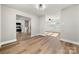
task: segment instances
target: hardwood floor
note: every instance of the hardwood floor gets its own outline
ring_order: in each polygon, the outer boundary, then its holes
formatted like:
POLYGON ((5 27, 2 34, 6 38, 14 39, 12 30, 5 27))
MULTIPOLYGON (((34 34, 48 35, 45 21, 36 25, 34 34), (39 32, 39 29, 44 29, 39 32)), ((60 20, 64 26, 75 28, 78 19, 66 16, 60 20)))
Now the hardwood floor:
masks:
MULTIPOLYGON (((48 37, 47 36, 45 37, 45 36, 40 36, 41 35, 37 36, 27 39, 27 38, 25 39, 24 36, 22 38, 18 38, 21 39, 21 40, 17 41, 15 44, 9 44, 7 46, 3 46, 3 48, 0 49, 0 54, 78 54, 79 53, 79 46, 74 44, 72 44, 67 42, 64 42, 64 41, 59 41, 60 43, 59 43, 56 41, 56 42, 51 41, 49 38, 51 37, 48 37), (58 46, 51 45, 50 42, 52 42, 58 46), (22 40, 24 38, 24 40, 22 40), (56 43, 57 42, 57 43, 56 43), (54 47, 53 46, 54 46, 54 47)), ((54 40, 56 40, 54 39, 54 40)))
POLYGON ((31 34, 29 33, 27 33, 17 32, 16 35, 17 40, 19 41, 29 39, 31 38, 31 34))
POLYGON ((62 41, 59 42, 61 42, 61 46, 63 49, 65 54, 79 54, 79 45, 74 44, 62 41))

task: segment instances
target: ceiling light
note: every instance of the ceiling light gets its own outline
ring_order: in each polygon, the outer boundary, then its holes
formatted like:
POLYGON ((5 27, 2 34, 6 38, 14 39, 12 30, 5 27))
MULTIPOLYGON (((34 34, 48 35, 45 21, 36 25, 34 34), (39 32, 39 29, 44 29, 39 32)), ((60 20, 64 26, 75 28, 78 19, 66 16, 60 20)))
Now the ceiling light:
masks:
POLYGON ((36 7, 38 10, 44 10, 46 7, 46 5, 44 4, 37 4, 36 7))

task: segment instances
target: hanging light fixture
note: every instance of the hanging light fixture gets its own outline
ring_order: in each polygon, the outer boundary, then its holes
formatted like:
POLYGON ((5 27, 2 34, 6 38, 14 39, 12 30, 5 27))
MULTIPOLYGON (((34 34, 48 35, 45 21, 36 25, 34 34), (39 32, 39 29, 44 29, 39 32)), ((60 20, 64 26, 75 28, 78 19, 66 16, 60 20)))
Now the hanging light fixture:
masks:
POLYGON ((46 8, 45 4, 37 4, 36 7, 38 10, 44 10, 46 8))

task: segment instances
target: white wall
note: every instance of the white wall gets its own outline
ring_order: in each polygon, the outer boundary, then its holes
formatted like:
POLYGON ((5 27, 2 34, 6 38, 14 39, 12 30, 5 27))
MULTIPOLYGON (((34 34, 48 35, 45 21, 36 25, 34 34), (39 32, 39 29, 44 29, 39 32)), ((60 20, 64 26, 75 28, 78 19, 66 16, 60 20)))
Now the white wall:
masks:
POLYGON ((0 6, 0 43, 1 41, 1 4, 0 6))
POLYGON ((39 35, 40 31, 40 22, 39 17, 33 16, 35 17, 31 17, 33 18, 31 21, 31 30, 32 36, 39 35))
POLYGON ((30 17, 31 19, 31 35, 33 36, 39 34, 39 29, 38 31, 39 27, 39 21, 37 16, 35 15, 30 14, 19 11, 15 9, 10 8, 2 6, 2 28, 1 26, 2 32, 2 41, 1 39, 2 42, 11 40, 16 39, 16 14, 19 15, 25 16, 26 17, 30 17))
POLYGON ((62 37, 65 39, 72 41, 79 42, 79 5, 73 5, 69 7, 62 10, 61 15, 61 19, 64 24, 63 25, 61 29, 62 29, 62 37))
POLYGON ((40 18, 39 16, 40 24, 40 34, 44 33, 45 31, 45 23, 46 25, 45 20, 45 16, 41 16, 40 18))
POLYGON ((77 12, 78 10, 77 15, 78 13, 77 18, 76 24, 77 26, 77 40, 75 40, 79 42, 79 4, 77 7, 77 12))
POLYGON ((60 18, 61 17, 60 12, 56 12, 58 13, 50 14, 46 14, 45 16, 41 16, 40 19, 40 33, 42 33, 46 31, 50 31, 54 32, 52 31, 60 32, 60 28, 56 28, 55 26, 49 25, 48 20, 49 22, 49 18, 54 19, 59 19, 57 20, 61 21, 60 18))

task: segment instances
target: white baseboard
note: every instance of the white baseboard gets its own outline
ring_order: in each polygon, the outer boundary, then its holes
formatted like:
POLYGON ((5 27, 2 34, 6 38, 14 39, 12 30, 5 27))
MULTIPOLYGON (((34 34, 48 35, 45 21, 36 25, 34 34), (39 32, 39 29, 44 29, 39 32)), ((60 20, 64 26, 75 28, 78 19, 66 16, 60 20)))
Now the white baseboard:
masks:
POLYGON ((18 40, 15 39, 11 40, 3 42, 0 43, 0 47, 4 44, 6 44, 11 43, 16 41, 18 40))
POLYGON ((38 35, 31 35, 31 37, 37 36, 41 34, 36 34, 38 35))
POLYGON ((63 39, 59 39, 66 42, 68 42, 74 44, 79 45, 79 43, 78 42, 70 41, 72 40, 63 39))
POLYGON ((31 37, 34 37, 36 35, 31 35, 31 37))

